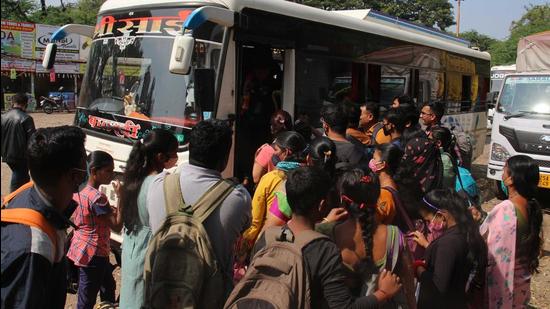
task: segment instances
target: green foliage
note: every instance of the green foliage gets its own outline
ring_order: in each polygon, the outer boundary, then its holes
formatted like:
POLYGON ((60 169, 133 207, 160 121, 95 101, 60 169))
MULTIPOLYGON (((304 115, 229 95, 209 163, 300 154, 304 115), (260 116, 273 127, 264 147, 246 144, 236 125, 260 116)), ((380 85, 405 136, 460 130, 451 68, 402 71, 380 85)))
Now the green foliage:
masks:
POLYGON ((371 8, 385 13, 394 16, 423 24, 431 27, 436 26, 443 30, 454 24, 454 18, 452 10, 452 6, 449 0, 389 0, 385 1, 377 0, 303 0, 298 2, 327 10, 364 9, 371 8))
POLYGON ((362 9, 366 8, 365 4, 363 0, 339 0, 341 1, 335 0, 304 0, 300 1, 294 1, 306 5, 319 8, 326 10, 335 10, 356 9, 362 9))
POLYGON ((522 38, 529 35, 550 30, 550 4, 544 4, 540 5, 525 7, 526 13, 517 21, 512 22, 510 29, 510 35, 507 40, 494 42, 490 47, 490 52, 492 56, 492 65, 499 65, 515 63, 518 41, 522 38))
POLYGON ((35 5, 34 1, 30 0, 1 0, 1 19, 13 20, 14 21, 33 22, 29 17, 30 14, 36 10, 37 10, 37 6, 35 5))
POLYGON ((80 0, 76 9, 72 11, 71 15, 75 21, 80 24, 95 25, 97 18, 97 16, 99 9, 105 0, 80 0))
POLYGON ((467 40, 471 42, 471 45, 477 47, 482 51, 488 51, 491 46, 492 45, 498 42, 499 41, 495 39, 483 34, 478 33, 476 30, 471 30, 469 31, 460 33, 459 37, 467 40))
POLYGON ((33 0, 2 0, 2 19, 7 19, 17 21, 23 21, 30 22, 53 25, 63 25, 68 23, 72 23, 92 25, 96 24, 96 17, 100 7, 105 0, 80 0, 76 3, 69 3, 62 6, 47 6, 45 12, 42 11, 41 6, 36 4, 33 0))

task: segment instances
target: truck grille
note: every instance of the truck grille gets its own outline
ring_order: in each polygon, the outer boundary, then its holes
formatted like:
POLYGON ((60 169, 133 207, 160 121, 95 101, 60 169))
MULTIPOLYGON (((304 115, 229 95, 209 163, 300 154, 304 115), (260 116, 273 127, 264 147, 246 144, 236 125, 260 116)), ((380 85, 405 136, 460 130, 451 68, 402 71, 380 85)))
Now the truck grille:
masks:
POLYGON ((499 133, 505 137, 516 152, 531 154, 550 155, 550 144, 542 140, 544 133, 540 132, 521 131, 513 128, 503 126, 499 126, 499 133))
POLYGON ((539 167, 541 167, 550 168, 550 161, 536 160, 535 161, 539 167))

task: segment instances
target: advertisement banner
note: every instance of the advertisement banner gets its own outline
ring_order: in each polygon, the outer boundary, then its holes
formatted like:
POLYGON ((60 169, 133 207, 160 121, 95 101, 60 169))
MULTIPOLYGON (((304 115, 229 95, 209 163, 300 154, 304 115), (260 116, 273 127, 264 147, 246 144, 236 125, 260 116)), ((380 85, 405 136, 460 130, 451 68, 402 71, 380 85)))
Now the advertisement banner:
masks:
POLYGON ((73 60, 79 60, 80 44, 80 35, 76 34, 69 34, 63 39, 53 42, 49 40, 51 36, 60 26, 53 26, 49 25, 37 24, 36 27, 35 55, 37 59, 43 59, 43 54, 48 43, 57 43, 57 48, 56 61, 73 60))
POLYGON ((1 20, 1 52, 4 54, 31 59, 33 58, 34 54, 35 25, 31 23, 17 22, 6 20, 1 20))
POLYGON ((82 36, 81 34, 80 39, 80 47, 79 56, 80 60, 88 60, 89 57, 90 47, 92 43, 92 39, 90 37, 82 36))
MULTIPOLYGON (((54 69, 56 73, 61 74, 59 73, 72 74, 80 74, 80 64, 78 63, 55 63, 54 65, 54 69)), ((36 73, 49 73, 50 71, 43 68, 41 62, 36 62, 36 73)))
POLYGON ((2 54, 1 67, 3 71, 10 71, 12 70, 29 72, 34 71, 34 53, 35 31, 35 25, 31 23, 8 21, 10 20, 1 20, 1 52, 2 54))
POLYGON ((35 62, 31 60, 21 60, 20 58, 16 58, 7 56, 2 56, 1 61, 1 70, 4 71, 10 71, 14 69, 18 72, 35 72, 35 62))

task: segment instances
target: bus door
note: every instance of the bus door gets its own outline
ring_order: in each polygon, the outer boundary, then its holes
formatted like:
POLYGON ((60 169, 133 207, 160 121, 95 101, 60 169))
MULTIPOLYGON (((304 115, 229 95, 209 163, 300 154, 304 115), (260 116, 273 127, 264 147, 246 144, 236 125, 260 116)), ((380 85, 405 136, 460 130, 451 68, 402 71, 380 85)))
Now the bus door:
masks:
POLYGON ((242 43, 237 49, 238 67, 237 87, 238 91, 237 99, 235 163, 235 176, 242 180, 246 177, 252 182, 251 175, 255 152, 261 145, 272 142, 273 138, 270 128, 270 119, 272 114, 283 107, 283 93, 284 61, 285 57, 283 49, 276 49, 269 45, 251 44, 242 43))

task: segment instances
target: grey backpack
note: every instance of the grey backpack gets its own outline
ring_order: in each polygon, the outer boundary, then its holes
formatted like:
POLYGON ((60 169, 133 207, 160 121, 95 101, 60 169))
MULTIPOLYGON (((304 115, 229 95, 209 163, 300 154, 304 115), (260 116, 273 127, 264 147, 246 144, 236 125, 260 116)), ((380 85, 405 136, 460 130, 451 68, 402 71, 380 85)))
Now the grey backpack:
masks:
POLYGON ((150 241, 145 258, 144 274, 145 294, 145 308, 221 308, 224 300, 224 292, 222 274, 213 251, 210 240, 203 224, 213 211, 220 206, 225 199, 233 190, 234 184, 227 180, 220 180, 213 186, 192 206, 185 203, 181 190, 179 174, 167 175, 164 181, 165 204, 167 216, 163 224, 150 241))
POLYGON ((302 249, 308 244, 314 240, 328 237, 314 231, 303 231, 295 239, 290 230, 286 227, 273 227, 265 230, 263 236, 267 246, 257 251, 252 260, 244 277, 235 287, 225 304, 225 309, 243 309, 254 308, 287 309, 285 308, 306 309, 311 308, 311 295, 309 277, 302 254, 302 249))

